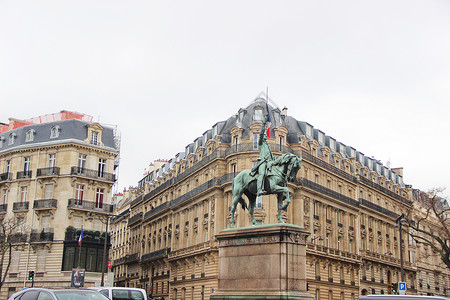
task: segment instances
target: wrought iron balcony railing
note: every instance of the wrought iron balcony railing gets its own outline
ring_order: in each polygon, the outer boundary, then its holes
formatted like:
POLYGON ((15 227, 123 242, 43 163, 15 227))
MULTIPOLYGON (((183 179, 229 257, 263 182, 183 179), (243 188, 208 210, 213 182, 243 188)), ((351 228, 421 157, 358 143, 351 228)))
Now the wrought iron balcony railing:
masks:
POLYGON ((13 205, 13 211, 21 211, 28 210, 29 208, 29 202, 14 202, 13 205))
POLYGON ((54 232, 50 231, 51 232, 47 232, 41 231, 43 232, 31 232, 30 237, 30 242, 38 242, 53 241, 54 237, 54 232))
POLYGON ((60 174, 60 168, 58 167, 49 167, 47 168, 43 168, 37 169, 37 177, 46 176, 59 176, 60 174))
POLYGON ((109 213, 113 213, 113 205, 104 203, 103 202, 89 201, 70 198, 72 199, 68 199, 68 208, 76 209, 91 210, 109 213))
POLYGON ((41 200, 35 200, 33 205, 33 209, 56 209, 57 207, 57 200, 55 199, 45 199, 41 200))
POLYGON ((97 179, 104 180, 108 181, 113 182, 116 180, 114 174, 108 173, 101 171, 83 168, 77 167, 71 167, 71 175, 76 175, 97 179))
POLYGON ((3 181, 11 180, 12 178, 12 174, 10 173, 4 173, 0 174, 0 182, 3 181))
POLYGON ((17 177, 15 178, 20 179, 24 179, 31 178, 32 176, 32 171, 30 170, 26 171, 23 171, 17 172, 17 177))

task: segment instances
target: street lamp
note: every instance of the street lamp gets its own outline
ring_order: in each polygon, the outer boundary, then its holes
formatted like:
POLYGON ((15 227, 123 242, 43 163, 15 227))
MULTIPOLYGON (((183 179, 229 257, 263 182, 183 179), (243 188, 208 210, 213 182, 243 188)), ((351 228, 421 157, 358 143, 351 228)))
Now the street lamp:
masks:
MULTIPOLYGON (((104 285, 104 277, 106 264, 107 258, 107 249, 108 231, 109 219, 115 215, 111 214, 98 214, 99 218, 100 221, 104 224, 106 224, 106 228, 104 241, 103 256, 102 267, 101 284, 102 288, 104 285)), ((93 219, 92 215, 94 214, 90 213, 88 219, 93 219)))
POLYGON ((402 213, 396 220, 397 225, 394 227, 398 227, 399 229, 400 248, 400 258, 401 276, 401 281, 404 282, 405 282, 404 270, 403 251, 402 229, 402 223, 406 221, 404 213, 402 213))

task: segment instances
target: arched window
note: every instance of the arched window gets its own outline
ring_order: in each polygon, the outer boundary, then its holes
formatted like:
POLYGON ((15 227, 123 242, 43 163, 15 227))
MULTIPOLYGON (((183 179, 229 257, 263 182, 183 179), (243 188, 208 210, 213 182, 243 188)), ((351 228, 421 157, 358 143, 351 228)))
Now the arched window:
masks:
POLYGON ((35 130, 33 129, 31 129, 26 132, 26 137, 25 141, 28 142, 33 141, 34 139, 35 134, 35 130))
POLYGON ((13 145, 15 143, 16 137, 16 133, 11 133, 9 136, 9 145, 13 145))
POLYGON ((56 125, 52 127, 51 130, 50 138, 55 138, 59 137, 60 129, 61 131, 60 126, 56 125))

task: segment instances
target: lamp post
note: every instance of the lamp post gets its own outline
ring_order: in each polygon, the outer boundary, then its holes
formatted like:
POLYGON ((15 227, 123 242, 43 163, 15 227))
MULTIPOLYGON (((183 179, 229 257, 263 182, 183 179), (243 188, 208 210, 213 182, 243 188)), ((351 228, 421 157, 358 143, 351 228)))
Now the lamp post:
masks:
MULTIPOLYGON (((106 228, 104 242, 102 267, 101 284, 102 288, 104 285, 104 280, 105 270, 107 258, 107 249, 108 233, 109 221, 110 217, 111 217, 115 216, 111 214, 104 214, 106 215, 101 214, 100 216, 99 214, 99 221, 100 219, 103 224, 106 224, 106 228)), ((89 218, 93 219, 92 218, 92 212, 89 218)))
POLYGON ((402 230, 402 222, 406 221, 405 220, 405 216, 403 212, 396 220, 397 225, 395 226, 399 228, 400 250, 400 258, 401 276, 401 281, 404 282, 405 282, 404 277, 404 268, 403 253, 403 249, 402 230))

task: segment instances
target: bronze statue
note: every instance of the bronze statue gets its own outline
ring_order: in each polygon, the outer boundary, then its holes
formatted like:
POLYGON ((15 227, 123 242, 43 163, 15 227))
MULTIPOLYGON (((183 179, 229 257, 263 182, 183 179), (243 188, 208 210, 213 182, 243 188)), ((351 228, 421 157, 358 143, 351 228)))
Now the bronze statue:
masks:
POLYGON ((287 181, 295 179, 297 173, 301 167, 301 158, 291 153, 284 154, 278 158, 274 157, 267 142, 267 138, 265 134, 265 125, 268 119, 267 115, 262 125, 259 137, 259 147, 260 157, 254 167, 250 170, 248 169, 241 172, 234 178, 232 187, 233 201, 231 211, 231 218, 230 222, 231 228, 235 228, 235 222, 234 217, 236 209, 238 203, 241 203, 243 209, 247 208, 247 204, 241 195, 245 194, 249 202, 248 209, 253 225, 257 225, 254 216, 254 211, 257 196, 268 194, 277 194, 278 206, 278 219, 279 223, 284 223, 281 217, 281 210, 286 209, 290 202, 289 190, 287 187, 287 181), (284 199, 287 202, 283 203, 284 199))
POLYGON ((265 126, 268 120, 268 116, 267 114, 263 122, 259 136, 258 143, 258 148, 260 155, 257 162, 250 172, 250 176, 255 176, 253 175, 258 174, 257 181, 257 196, 263 195, 267 193, 264 186, 265 179, 267 175, 269 163, 273 161, 275 158, 269 146, 267 141, 267 137, 265 133, 265 126))

